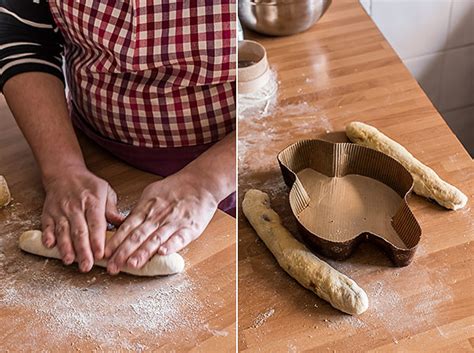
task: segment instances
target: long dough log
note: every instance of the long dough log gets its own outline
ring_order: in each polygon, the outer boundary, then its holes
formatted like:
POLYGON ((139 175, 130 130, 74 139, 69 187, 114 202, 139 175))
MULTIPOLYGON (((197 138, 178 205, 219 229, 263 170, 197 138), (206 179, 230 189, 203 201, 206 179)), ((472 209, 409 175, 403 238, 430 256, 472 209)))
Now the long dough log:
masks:
POLYGON ((346 134, 351 141, 357 144, 371 148, 386 154, 400 162, 411 174, 414 180, 414 192, 419 195, 432 199, 445 208, 456 210, 463 208, 466 204, 468 199, 460 190, 444 181, 430 168, 419 161, 402 146, 388 137, 372 126, 359 122, 352 122, 346 126, 346 134))
MULTIPOLYGON (((169 275, 179 273, 183 271, 185 265, 184 260, 179 254, 173 252, 173 254, 162 256, 155 255, 140 269, 134 269, 126 267, 123 272, 138 276, 150 276, 169 275)), ((61 259, 58 249, 55 247, 48 249, 43 245, 41 240, 42 232, 37 230, 33 230, 22 233, 19 240, 19 245, 22 250, 34 254, 50 258, 61 259)), ((103 267, 107 267, 107 260, 95 261, 95 265, 103 267)), ((107 232, 107 239, 114 235, 112 232, 107 232)))
POLYGON ((268 195, 258 190, 252 189, 247 192, 242 203, 243 212, 259 236, 273 254, 281 267, 291 276, 298 281, 301 285, 317 294, 321 298, 327 301, 334 307, 346 313, 353 315, 360 314, 368 309, 368 298, 365 292, 354 281, 338 271, 317 257, 301 243, 293 237, 289 231, 283 226, 277 213, 271 209, 268 195))
POLYGON ((6 181, 4 177, 0 175, 0 208, 5 206, 9 204, 11 200, 11 195, 6 181))

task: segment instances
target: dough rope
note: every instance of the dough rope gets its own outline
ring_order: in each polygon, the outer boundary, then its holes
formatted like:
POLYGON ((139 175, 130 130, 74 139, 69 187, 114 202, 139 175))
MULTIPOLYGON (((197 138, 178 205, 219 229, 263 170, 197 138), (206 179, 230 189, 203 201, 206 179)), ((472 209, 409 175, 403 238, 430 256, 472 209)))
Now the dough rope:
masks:
MULTIPOLYGON (((179 273, 183 271, 185 265, 184 260, 181 255, 174 253, 164 256, 155 255, 140 269, 124 268, 122 272, 138 276, 150 276, 169 275, 179 273)), ((58 249, 54 247, 50 249, 43 245, 41 240, 42 232, 37 230, 32 230, 22 233, 19 240, 19 246, 22 250, 33 254, 51 258, 61 259, 58 249)), ((95 265, 102 267, 107 267, 107 260, 102 260, 98 261, 95 261, 95 265)), ((107 232, 107 238, 113 236, 113 232, 107 232)))
POLYGON ((0 208, 6 206, 10 203, 11 199, 11 195, 5 178, 4 177, 0 175, 0 208))
POLYGON ((419 161, 401 145, 391 139, 372 126, 359 122, 352 122, 346 126, 346 136, 353 142, 360 145, 371 148, 386 154, 395 159, 405 167, 411 174, 414 180, 414 186, 413 191, 417 194, 434 200, 442 206, 448 209, 457 210, 463 208, 466 204, 468 200, 467 196, 454 186, 444 181, 430 168, 419 161))
POLYGON ((352 315, 357 315, 366 311, 368 307, 368 298, 366 293, 351 279, 338 271, 317 257, 304 245, 294 238, 290 232, 283 226, 277 213, 271 208, 268 194, 251 188, 245 195, 242 205, 243 212, 259 236, 273 254, 281 267, 304 287, 312 291, 321 298, 327 301, 335 308, 352 315))

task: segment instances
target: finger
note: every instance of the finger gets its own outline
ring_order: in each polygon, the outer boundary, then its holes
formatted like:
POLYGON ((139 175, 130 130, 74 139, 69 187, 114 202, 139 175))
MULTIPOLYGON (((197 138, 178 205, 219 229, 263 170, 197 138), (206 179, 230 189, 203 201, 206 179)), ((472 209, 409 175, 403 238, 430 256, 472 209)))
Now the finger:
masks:
POLYGON ((184 228, 179 230, 170 236, 170 238, 159 248, 158 253, 160 255, 165 255, 177 252, 181 250, 197 237, 199 237, 188 229, 184 228))
POLYGON ((54 221, 51 217, 47 216, 43 216, 45 217, 42 217, 42 242, 47 248, 51 248, 55 246, 56 242, 56 239, 54 233, 54 221))
POLYGON ((105 249, 105 257, 110 258, 114 253, 120 245, 126 238, 132 230, 133 230, 143 223, 145 216, 139 212, 135 214, 132 212, 128 218, 122 223, 116 233, 106 242, 105 249))
POLYGON ((176 228, 170 224, 165 224, 153 233, 130 257, 127 261, 127 265, 133 268, 140 268, 144 266, 148 262, 151 257, 155 255, 160 246, 176 231, 176 228))
POLYGON ((89 238, 89 234, 87 224, 84 216, 81 211, 76 211, 70 218, 70 230, 72 242, 73 243, 80 271, 85 272, 89 272, 93 265, 93 257, 90 243, 89 238))
POLYGON ((61 218, 56 224, 55 222, 54 230, 58 248, 60 254, 63 261, 67 266, 74 262, 75 258, 75 253, 72 244, 69 231, 69 224, 66 218, 61 218))
POLYGON ((109 272, 113 274, 119 272, 125 265, 128 259, 148 238, 153 232, 157 230, 158 225, 150 221, 146 221, 135 228, 121 244, 110 259, 108 264, 108 268, 109 272))
POLYGON ((126 217, 119 212, 117 208, 117 196, 113 189, 109 186, 108 186, 106 206, 105 207, 105 216, 108 222, 116 226, 120 226, 122 224, 126 217))
POLYGON ((105 210, 104 206, 100 207, 91 207, 87 209, 86 214, 86 218, 88 229, 90 246, 95 260, 99 260, 103 258, 104 254, 105 241, 105 237, 107 226, 105 215, 105 210))

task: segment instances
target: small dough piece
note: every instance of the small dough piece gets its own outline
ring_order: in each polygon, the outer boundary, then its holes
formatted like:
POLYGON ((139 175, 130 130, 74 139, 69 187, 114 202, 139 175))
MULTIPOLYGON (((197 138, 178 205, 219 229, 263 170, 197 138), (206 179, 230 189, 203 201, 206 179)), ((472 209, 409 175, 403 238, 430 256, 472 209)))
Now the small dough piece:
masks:
POLYGON ((433 170, 422 163, 411 154, 401 145, 391 139, 372 126, 359 122, 352 122, 346 126, 346 134, 349 139, 356 144, 371 148, 388 155, 396 160, 404 166, 411 174, 414 180, 414 186, 413 191, 417 194, 432 199, 445 208, 455 210, 462 209, 466 204, 468 200, 467 196, 454 186, 442 180, 433 170))
POLYGON ((281 223, 280 217, 270 206, 270 201, 267 194, 258 190, 250 189, 245 195, 242 205, 243 212, 259 236, 273 254, 281 267, 304 287, 314 292, 321 298, 327 301, 334 307, 348 314, 357 315, 366 311, 368 307, 368 296, 354 281, 338 271, 317 257, 291 234, 281 223))
POLYGON ((4 177, 0 175, 0 208, 6 206, 10 203, 11 199, 11 195, 5 178, 4 177))
MULTIPOLYGON (((164 256, 155 255, 140 269, 134 269, 126 267, 122 271, 126 273, 138 276, 150 276, 169 275, 179 273, 183 271, 185 266, 183 257, 177 253, 175 253, 164 256)), ((42 232, 37 230, 30 230, 21 234, 19 241, 19 247, 23 250, 30 253, 50 258, 61 259, 58 249, 54 247, 50 249, 46 248, 41 242, 42 232)), ((95 264, 102 267, 107 267, 107 260, 96 261, 95 264)), ((113 236, 113 232, 107 232, 107 239, 113 236)))

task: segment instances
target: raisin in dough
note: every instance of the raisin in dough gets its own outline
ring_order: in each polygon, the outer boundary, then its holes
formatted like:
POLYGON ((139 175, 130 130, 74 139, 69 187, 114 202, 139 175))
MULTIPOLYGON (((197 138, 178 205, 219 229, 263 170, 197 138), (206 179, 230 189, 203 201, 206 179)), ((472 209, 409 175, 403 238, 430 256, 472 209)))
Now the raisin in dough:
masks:
POLYGON ((359 122, 352 122, 346 126, 346 134, 349 139, 356 144, 371 148, 388 155, 396 160, 404 166, 411 174, 414 180, 414 186, 413 191, 417 194, 432 199, 445 208, 456 210, 463 208, 466 204, 468 199, 460 190, 444 181, 430 168, 419 161, 402 146, 388 137, 372 126, 359 122))
MULTIPOLYGON (((169 275, 182 272, 184 268, 184 260, 177 252, 172 254, 164 256, 155 255, 140 269, 134 269, 126 267, 121 271, 126 273, 138 276, 150 276, 169 275)), ((38 255, 51 258, 61 259, 58 249, 55 247, 49 249, 44 246, 41 241, 42 231, 32 230, 22 233, 19 240, 19 245, 21 249, 27 252, 38 255)), ((107 260, 95 261, 95 265, 103 267, 107 267, 107 260)), ((112 232, 107 232, 107 239, 114 235, 112 232)))
POLYGON ((0 175, 0 208, 6 206, 10 203, 11 199, 11 197, 9 189, 6 181, 4 177, 0 175))
POLYGON ((321 298, 327 301, 334 307, 348 314, 357 315, 366 311, 368 307, 368 295, 354 281, 338 271, 317 257, 301 243, 293 237, 291 233, 283 226, 277 213, 271 209, 268 195, 258 190, 252 189, 247 192, 242 203, 243 212, 259 236, 273 254, 281 267, 291 276, 298 281, 301 285, 317 294, 321 298))

